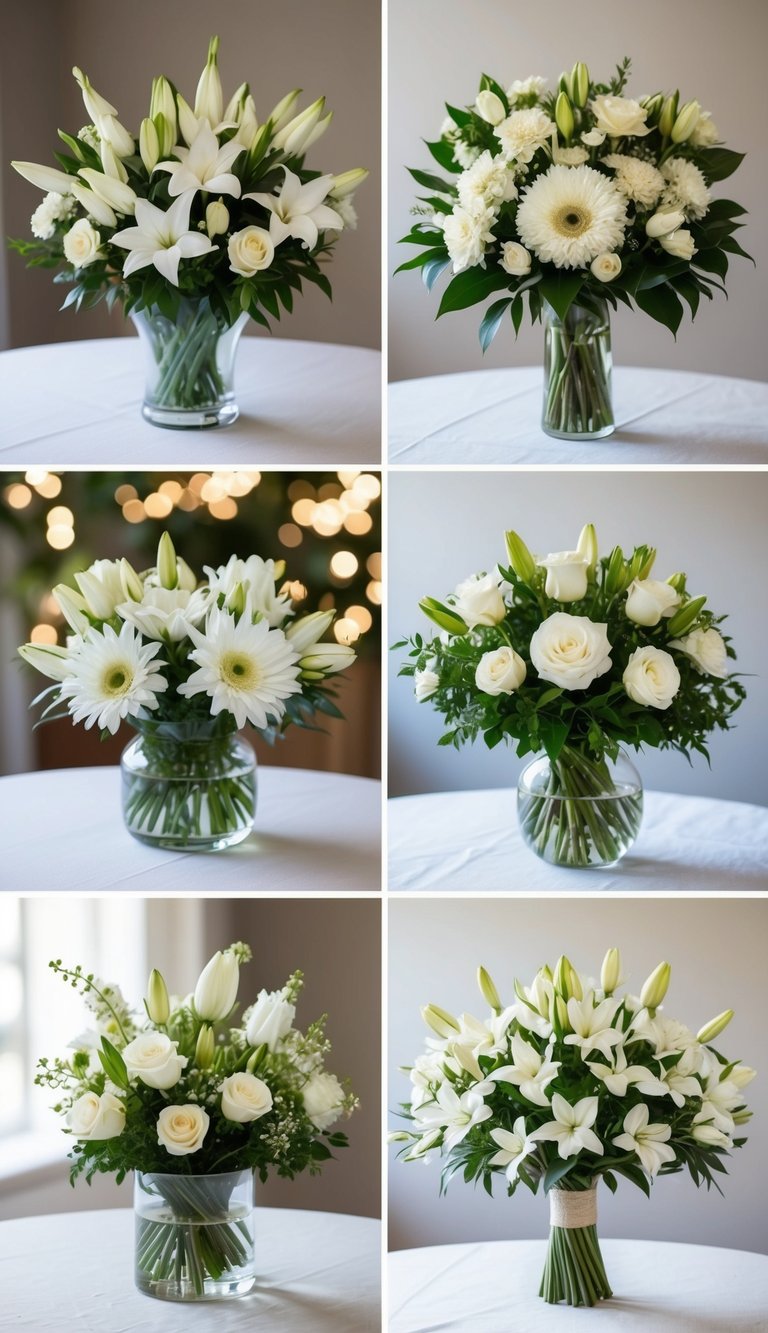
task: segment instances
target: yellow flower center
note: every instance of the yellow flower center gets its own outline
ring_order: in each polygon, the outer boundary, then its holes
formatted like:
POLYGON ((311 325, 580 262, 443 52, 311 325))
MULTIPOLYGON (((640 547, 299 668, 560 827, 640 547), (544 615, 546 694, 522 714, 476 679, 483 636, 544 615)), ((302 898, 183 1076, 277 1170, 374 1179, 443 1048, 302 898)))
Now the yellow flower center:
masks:
POLYGON ((261 674, 253 660, 234 652, 230 652, 224 655, 220 661, 219 674, 221 681, 232 688, 240 690, 251 690, 258 685, 261 674))
POLYGON ((568 204, 554 212, 552 219, 552 225, 562 235, 575 237, 583 234, 592 226, 593 218, 589 211, 572 204, 568 204))
POLYGON ((121 697, 129 691, 133 683, 133 673, 130 666, 125 663, 112 663, 105 669, 101 682, 101 687, 103 694, 114 698, 121 697))

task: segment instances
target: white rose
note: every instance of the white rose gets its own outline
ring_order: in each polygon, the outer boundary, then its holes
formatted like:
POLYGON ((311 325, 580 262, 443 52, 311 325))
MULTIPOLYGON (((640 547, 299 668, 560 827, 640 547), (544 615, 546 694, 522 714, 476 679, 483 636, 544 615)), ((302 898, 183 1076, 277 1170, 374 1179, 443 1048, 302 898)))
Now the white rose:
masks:
POLYGON ((594 680, 611 669, 611 646, 607 636, 607 624, 593 622, 587 617, 558 612, 546 619, 535 632, 531 640, 530 651, 532 663, 541 679, 546 680, 565 689, 579 690, 588 688, 594 680))
POLYGON ((305 1110, 310 1119, 317 1129, 323 1131, 330 1127, 339 1117, 343 1108, 344 1091, 336 1076, 322 1072, 312 1075, 302 1090, 305 1110))
POLYGON ((491 626, 501 623, 506 613, 506 608, 497 578, 492 574, 472 576, 461 582, 455 589, 456 598, 455 609, 471 630, 478 625, 491 626))
POLYGON ((198 1017, 209 1022, 220 1021, 227 1017, 235 1003, 239 982, 239 964, 237 955, 228 950, 224 952, 217 951, 206 965, 198 979, 194 994, 194 1007, 198 1017))
POLYGON ((635 650, 629 659, 622 678, 626 692, 632 700, 643 705, 663 710, 668 709, 680 687, 681 678, 673 658, 669 653, 651 646, 644 646, 635 650))
POLYGON ((599 255, 591 262, 590 269, 593 275, 602 282, 609 282, 618 276, 622 268, 621 258, 615 253, 606 252, 599 255))
POLYGON ((522 684, 526 676, 526 665, 522 658, 509 646, 503 646, 497 649, 483 654, 476 668, 475 683, 480 690, 489 695, 511 694, 522 684))
POLYGON ((669 209, 662 209, 653 214, 646 223, 645 229, 648 236, 655 239, 676 231, 685 223, 685 216, 681 211, 669 209))
POLYGON ((670 584, 650 579, 634 579, 629 588, 625 608, 626 616, 635 623, 647 627, 653 627, 659 624, 662 616, 671 616, 680 603, 680 596, 670 584))
POLYGON ((192 1103, 181 1106, 167 1106, 160 1113, 157 1123, 158 1142, 173 1156, 183 1156, 196 1152, 201 1147, 210 1123, 209 1115, 199 1106, 192 1103))
POLYGON ((274 245, 268 230, 252 225, 232 234, 228 244, 228 253, 231 271, 245 277, 249 277, 270 267, 274 257, 274 245))
POLYGON ((247 1017, 246 1026, 246 1035, 249 1043, 253 1048, 265 1043, 270 1051, 274 1052, 278 1044, 290 1031, 295 1015, 295 1006, 287 1001, 281 991, 271 992, 261 990, 247 1017))
POLYGON ((140 1034, 122 1050, 122 1056, 130 1077, 139 1078, 148 1087, 164 1090, 173 1086, 179 1081, 182 1072, 188 1063, 187 1057, 178 1055, 177 1043, 170 1040, 166 1034, 154 1031, 140 1034))
POLYGON ((123 1131, 125 1124, 125 1107, 119 1099, 109 1092, 105 1092, 100 1096, 93 1092, 87 1092, 75 1101, 66 1116, 66 1123, 73 1135, 80 1140, 101 1141, 119 1136, 123 1131))
POLYGON ((484 121, 494 126, 500 123, 507 115, 506 108, 498 95, 490 90, 484 90, 478 93, 475 104, 476 111, 484 121))
POLYGON ((709 112, 702 112, 696 125, 690 137, 690 144, 699 147, 709 147, 720 141, 720 134, 709 112))
POLYGON ((511 276, 522 277, 530 273, 532 260, 530 252, 521 244, 514 242, 506 242, 502 247, 502 255, 499 261, 502 268, 511 276))
POLYGON ((589 130, 581 135, 582 142, 591 147, 596 147, 601 145, 604 141, 606 137, 606 133, 596 128, 589 130))
POLYGON ((414 672, 414 692, 417 700, 422 701, 431 697, 439 687, 440 683, 439 676, 432 670, 426 669, 414 672))
POLYGON ((549 554, 536 562, 538 566, 547 570, 545 589, 546 595, 555 600, 568 603, 582 599, 587 591, 589 559, 576 550, 549 554))
POLYGON ((86 218, 82 218, 76 222, 63 238, 63 248, 66 259, 77 269, 83 269, 100 257, 101 235, 86 218))
POLYGON ((596 119, 596 128, 604 133, 613 137, 624 137, 628 136, 641 137, 651 132, 646 124, 647 111, 637 101, 617 96, 603 94, 594 98, 590 105, 596 119))
POLYGON ((239 1072, 231 1075, 224 1079, 220 1087, 222 1113, 225 1118, 236 1123, 249 1123, 262 1117, 272 1109, 273 1099, 270 1090, 262 1080, 247 1072, 239 1072))
POLYGON ((659 242, 663 249, 673 257, 690 261, 697 251, 692 235, 688 230, 681 228, 672 233, 661 236, 659 242))
POLYGON ((699 628, 692 631, 681 639, 671 641, 669 647, 677 648, 688 656, 701 672, 723 680, 729 675, 729 667, 725 643, 719 632, 713 628, 703 629, 699 628))

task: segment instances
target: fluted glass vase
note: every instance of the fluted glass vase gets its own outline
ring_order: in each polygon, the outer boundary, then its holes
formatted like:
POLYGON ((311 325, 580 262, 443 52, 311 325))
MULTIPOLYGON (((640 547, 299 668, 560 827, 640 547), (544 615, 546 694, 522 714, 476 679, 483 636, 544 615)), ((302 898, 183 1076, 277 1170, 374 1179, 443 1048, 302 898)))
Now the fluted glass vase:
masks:
POLYGON ((609 310, 605 300, 597 297, 588 305, 572 304, 562 319, 546 301, 542 310, 545 335, 544 370, 544 392, 542 428, 547 435, 557 438, 575 440, 604 438, 614 431, 611 376, 612 366, 609 310))
POLYGON ((237 345, 249 317, 245 313, 232 325, 228 325, 212 308, 207 298, 181 298, 176 318, 171 320, 155 306, 131 314, 144 350, 146 379, 142 416, 156 426, 174 428, 201 428, 228 425, 237 420, 238 410, 234 392, 234 374, 237 345))
POLYGON ((173 1301, 196 1301, 219 1300, 242 1296, 252 1290, 255 1280, 253 1225, 253 1172, 249 1170, 203 1175, 148 1173, 136 1172, 134 1191, 135 1237, 135 1282, 140 1291, 156 1298, 173 1301))
POLYGON ((571 1191, 553 1188, 549 1190, 550 1210, 550 1234, 546 1262, 539 1293, 546 1303, 592 1307, 600 1300, 610 1298, 612 1294, 605 1271, 597 1235, 596 1188, 571 1191))
POLYGON ((622 750, 615 761, 607 757, 597 760, 578 746, 564 746, 555 762, 542 755, 527 766, 519 777, 517 800, 519 824, 526 845, 548 864, 579 868, 615 865, 634 844, 640 829, 643 807, 642 780, 629 758, 622 750))

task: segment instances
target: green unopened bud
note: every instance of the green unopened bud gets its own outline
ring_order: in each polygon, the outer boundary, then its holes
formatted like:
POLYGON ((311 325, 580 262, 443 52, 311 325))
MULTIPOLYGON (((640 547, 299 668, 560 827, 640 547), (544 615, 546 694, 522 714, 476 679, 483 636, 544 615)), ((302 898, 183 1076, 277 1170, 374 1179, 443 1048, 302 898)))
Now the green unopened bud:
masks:
POLYGON ((573 134, 574 128, 574 117, 570 100, 566 92, 562 91, 558 95, 555 105, 555 118, 557 126, 564 138, 569 141, 573 134))
POLYGON ((569 988, 571 996, 579 1001, 583 1000, 583 989, 578 975, 574 968, 570 965, 569 980, 569 988))
POLYGON ((440 628, 454 635, 464 635, 468 633, 468 626, 461 616, 451 608, 433 598, 425 597, 419 603, 421 610, 440 628))
POLYGON ((139 149, 142 162, 148 173, 151 174, 160 159, 160 141, 156 125, 151 118, 146 118, 141 122, 139 140, 139 149))
POLYGON ((138 575, 126 558, 122 558, 120 564, 120 578, 122 589, 127 600, 141 601, 143 596, 143 585, 138 575))
POLYGON ((160 76, 153 81, 150 108, 150 115, 158 134, 161 156, 166 158, 175 145, 177 132, 177 113, 174 92, 167 78, 160 76))
POLYGON ((492 1009, 496 1011, 500 1011, 502 1007, 499 995, 494 983, 491 977, 484 967, 480 966, 477 973, 477 980, 480 991, 483 997, 492 1009))
POLYGON ((538 975, 547 981, 552 982, 553 978, 553 974, 547 963, 539 969, 538 975))
POLYGON ((268 1048, 266 1043, 262 1043, 253 1051, 246 1064, 246 1072, 253 1074, 262 1062, 267 1052, 268 1048))
POLYGON ((733 1113, 733 1118, 734 1124, 740 1126, 748 1123, 753 1116, 753 1112, 745 1107, 741 1110, 733 1113))
POLYGON ((697 620, 707 599, 705 595, 690 599, 669 621, 667 627, 667 631, 670 638, 675 638, 689 630, 697 620))
POLYGON ((679 93, 675 92, 674 94, 667 97, 664 101, 659 118, 659 129, 662 135, 666 137, 670 136, 677 116, 677 110, 679 98, 679 93))
POLYGON ((665 581, 681 596, 684 596, 686 592, 686 575, 682 572, 676 572, 665 581))
POLYGON ((246 602, 246 591, 245 586, 239 582, 226 598, 225 605, 228 610, 238 617, 242 616, 245 610, 246 602))
POLYGON ((701 105, 696 99, 686 103, 678 112, 670 136, 674 143, 682 143, 688 140, 695 129, 701 116, 701 105))
POLYGON ((554 972, 553 982, 556 994, 566 1000, 572 997, 571 980, 574 974, 574 970, 568 958, 563 954, 558 960, 554 972))
POLYGON ((641 105, 646 109, 646 124, 650 125, 654 125, 658 122, 665 100, 663 94, 658 93, 642 100, 641 105))
POLYGON ((598 558, 598 547, 595 528, 593 524, 589 523, 582 528, 576 548, 579 554, 588 561, 587 570, 587 577, 590 582, 594 582, 598 558))
POLYGON ((642 547, 643 554, 637 576, 637 578, 643 580, 649 578, 655 562, 657 554, 656 548, 648 547, 642 547))
POLYGON ((529 585, 533 583, 536 573, 536 563, 526 544, 518 534, 513 531, 509 531, 504 534, 510 565, 514 572, 521 581, 529 585))
POLYGON ((588 100, 590 79, 588 67, 585 63, 580 61, 575 63, 571 72, 569 83, 570 97, 576 107, 583 108, 588 100))
POLYGON ((431 1004, 421 1008, 421 1016, 426 1024, 438 1037, 447 1038, 454 1036, 460 1029, 457 1021, 451 1014, 437 1006, 431 1004))
POLYGON ((389 1133, 387 1136, 387 1143, 392 1144, 397 1143, 410 1142, 412 1136, 408 1133, 404 1131, 395 1131, 389 1133))
POLYGON ((208 1069, 213 1062, 215 1047, 214 1035, 212 1027, 204 1023, 199 1032, 195 1049, 194 1064, 200 1069, 208 1069))
POLYGON ((569 1024, 568 1020, 567 1001, 561 996, 556 994, 552 1011, 552 1020, 553 1024, 560 1032, 567 1031, 569 1024))
POLYGON ((734 1010, 728 1009, 717 1016, 701 1028, 697 1034, 697 1041, 703 1044, 707 1044, 716 1038, 728 1025, 734 1016, 734 1010))
POLYGON ((165 1025, 168 1021, 170 1014, 170 1006, 167 988, 162 974, 154 968, 150 975, 147 988, 146 1005, 147 1012, 151 1022, 160 1025, 165 1025))
POLYGON ((161 536, 158 546, 157 555, 157 571, 162 587, 169 590, 176 589, 178 582, 178 572, 176 554, 172 540, 168 532, 164 532, 161 536))
POLYGON ((601 969, 601 988, 606 996, 612 995, 619 983, 620 977, 620 957, 619 950, 615 947, 610 949, 606 952, 601 969))
POLYGON ((640 994, 641 1005, 653 1011, 662 1003, 668 989, 671 973, 670 963, 661 962, 646 980, 640 994))
POLYGON ((626 573, 624 556, 620 547, 616 546, 609 557, 605 580, 605 590, 610 597, 622 591, 626 585, 626 573))

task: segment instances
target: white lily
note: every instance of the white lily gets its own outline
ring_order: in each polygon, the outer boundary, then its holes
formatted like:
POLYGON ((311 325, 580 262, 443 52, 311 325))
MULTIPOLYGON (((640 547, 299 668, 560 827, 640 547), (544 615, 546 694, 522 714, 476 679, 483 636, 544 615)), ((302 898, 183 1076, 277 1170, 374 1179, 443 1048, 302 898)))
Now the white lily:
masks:
POLYGON ((314 103, 285 124, 277 132, 274 139, 274 147, 282 152, 288 157, 298 156, 308 145, 318 126, 322 121, 327 129, 328 116, 323 122, 323 113, 325 105, 325 97, 320 97, 314 103))
POLYGON ((717 1127, 725 1131, 732 1129, 733 1123, 732 1113, 735 1108, 743 1103, 743 1097, 736 1083, 729 1078, 720 1081, 718 1074, 714 1073, 707 1081, 703 1094, 703 1107, 707 1107, 712 1114, 717 1127))
POLYGON ((110 144, 118 158, 131 157, 135 146, 133 137, 117 118, 118 113, 115 107, 95 91, 86 75, 78 67, 74 67, 72 72, 75 79, 81 88, 84 104, 101 140, 110 144))
POLYGON ((23 161, 12 161, 11 165, 24 179, 46 192, 52 192, 60 194, 68 194, 72 192, 72 182, 74 178, 66 172, 40 164, 23 161))
POLYGON ((484 1102, 484 1098, 492 1089, 490 1083, 483 1082, 459 1095, 447 1081, 438 1089, 433 1102, 420 1107, 414 1117, 426 1127, 444 1129, 444 1145, 448 1152, 464 1139, 474 1126, 490 1118, 492 1111, 484 1102))
POLYGON ((505 1175, 511 1185, 516 1180, 519 1167, 526 1157, 535 1150, 535 1144, 532 1139, 526 1132, 525 1119, 521 1116, 515 1120, 512 1132, 499 1128, 490 1131, 490 1136, 500 1149, 489 1161, 489 1166, 500 1166, 505 1168, 505 1175))
POLYGON ((87 183, 93 192, 118 214, 125 215, 130 215, 134 213, 137 197, 131 187, 124 182, 91 168, 81 168, 79 174, 87 183))
POLYGON ((720 1129, 713 1123, 711 1115, 706 1107, 703 1107, 694 1119, 691 1132, 694 1139, 708 1146, 730 1149, 732 1145, 730 1134, 720 1129))
POLYGON ((605 1084, 606 1089, 614 1096, 624 1097, 630 1085, 637 1085, 646 1096, 664 1096, 668 1090, 666 1086, 653 1076, 648 1068, 641 1065, 629 1066, 623 1047, 611 1053, 608 1058, 613 1060, 611 1064, 585 1062, 592 1073, 605 1084))
POLYGON ((546 1106, 550 1103, 546 1093, 547 1085, 555 1078, 561 1063, 548 1060, 549 1049, 543 1058, 531 1044, 525 1041, 518 1033, 511 1038, 510 1048, 513 1063, 496 1069, 487 1075, 488 1080, 495 1082, 501 1081, 516 1085, 526 1099, 536 1105, 546 1106))
POLYGON ((330 175, 322 176, 302 185, 299 177, 284 167, 285 179, 279 195, 247 194, 244 198, 254 200, 270 211, 270 236, 276 246, 290 236, 299 239, 307 249, 313 249, 317 244, 319 230, 333 228, 340 229, 344 226, 339 213, 322 202, 327 198, 333 179, 330 175))
POLYGON ((190 147, 176 147, 177 161, 170 160, 158 162, 155 170, 168 172, 170 177, 169 190, 171 197, 176 197, 188 191, 204 190, 240 198, 241 183, 230 169, 236 159, 245 149, 245 145, 234 139, 220 146, 209 122, 203 119, 190 147))
POLYGON ((116 232, 111 243, 130 250, 123 267, 125 277, 151 264, 174 286, 178 286, 178 269, 180 260, 198 257, 216 248, 207 236, 189 229, 189 214, 194 191, 189 191, 176 198, 167 213, 142 198, 136 201, 136 220, 138 225, 116 232))
POLYGON ((425 1133, 413 1145, 403 1157, 402 1161, 408 1161, 421 1160, 428 1164, 429 1159, 428 1155, 431 1149, 436 1146, 441 1137, 442 1133, 442 1129, 433 1129, 425 1133))
POLYGON ((128 179, 127 171, 122 162, 116 154, 108 141, 102 139, 99 150, 104 174, 112 179, 127 183, 128 179))
POLYGON ((650 1176, 655 1176, 664 1163, 672 1162, 676 1155, 674 1149, 668 1146, 667 1141, 671 1135, 671 1125, 658 1123, 654 1124, 649 1123, 649 1110, 646 1104, 638 1104, 630 1110, 624 1120, 624 1132, 612 1140, 613 1145, 635 1153, 650 1176))
POLYGON ((30 643, 20 647, 18 651, 20 656, 33 667, 47 677, 55 681, 63 681, 71 669, 68 664, 68 650, 60 646, 34 644, 30 643))
POLYGON ((268 118, 272 126, 273 132, 277 133, 287 124, 291 117, 294 108, 301 93, 301 89, 294 89, 283 97, 273 109, 268 118))
POLYGON ((612 999, 606 999, 594 1004, 594 992, 589 991, 581 1001, 573 997, 568 1000, 567 1005, 568 1018, 573 1031, 564 1037, 565 1044, 578 1046, 585 1056, 592 1050, 599 1050, 606 1058, 610 1058, 610 1049, 624 1040, 624 1034, 610 1025, 619 1007, 619 1002, 612 999))
POLYGON ((648 1080, 638 1081, 638 1090, 645 1096, 669 1095, 677 1106, 682 1108, 687 1097, 702 1098, 701 1084, 693 1075, 700 1065, 695 1048, 686 1048, 677 1064, 667 1069, 662 1066, 657 1080, 650 1076, 648 1080), (664 1090, 660 1094, 655 1088, 658 1083, 664 1090))
POLYGON ((557 1141, 559 1155, 563 1160, 576 1155, 584 1149, 598 1155, 603 1155, 603 1146, 592 1129, 598 1113, 599 1103, 597 1096, 580 1099, 573 1107, 561 1094, 554 1093, 551 1104, 554 1120, 544 1124, 531 1134, 532 1141, 557 1141))
POLYGON ((72 194, 94 221, 104 226, 113 227, 117 226, 117 218, 113 209, 93 191, 79 181, 75 180, 71 187, 72 194))

